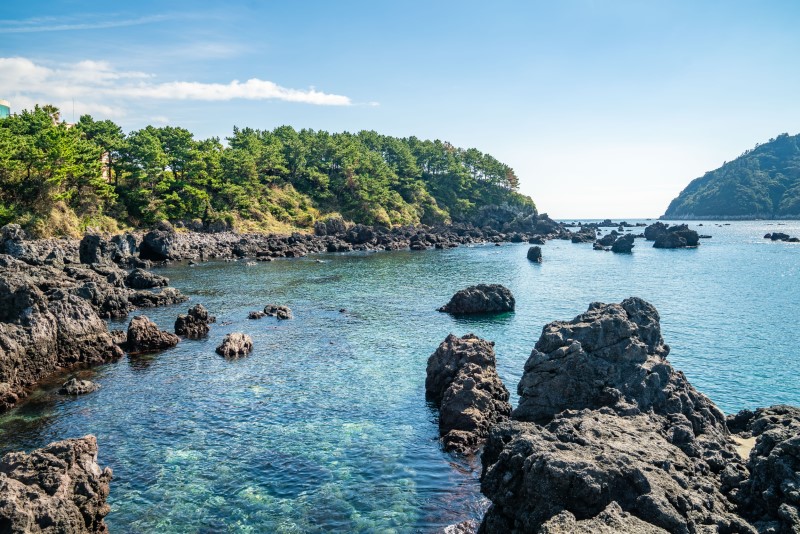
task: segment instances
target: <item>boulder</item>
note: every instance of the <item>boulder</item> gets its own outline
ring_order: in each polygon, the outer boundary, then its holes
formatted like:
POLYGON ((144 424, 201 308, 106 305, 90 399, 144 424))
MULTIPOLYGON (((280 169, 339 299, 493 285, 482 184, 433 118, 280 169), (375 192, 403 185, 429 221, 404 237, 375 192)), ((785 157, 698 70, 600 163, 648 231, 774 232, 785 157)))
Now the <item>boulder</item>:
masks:
POLYGON ((145 290, 141 290, 135 291, 129 295, 129 302, 135 306, 141 308, 157 307, 170 305, 184 302, 189 299, 175 288, 165 287, 159 292, 153 292, 145 290))
POLYGON ((603 247, 609 247, 614 244, 617 238, 617 233, 613 232, 606 235, 599 239, 595 242, 599 244, 603 247))
POLYGON ((248 319, 253 320, 261 319, 262 318, 267 315, 262 311, 258 310, 254 311, 250 311, 248 314, 248 319))
POLYGON ((178 242, 177 234, 172 229, 155 229, 144 235, 140 248, 139 254, 142 259, 157 261, 162 261, 172 259, 180 259, 174 250, 178 242))
POLYGON ((788 234, 780 232, 774 232, 771 234, 766 234, 769 235, 771 240, 774 241, 780 240, 783 241, 787 240, 791 237, 788 234))
POLYGON ((631 253, 634 246, 634 234, 625 234, 615 240, 611 247, 611 251, 617 253, 631 253))
POLYGON ((537 263, 542 263, 542 251, 540 246, 533 246, 528 249, 527 256, 527 260, 537 263))
POLYGON ((111 261, 111 257, 109 244, 102 236, 95 234, 87 234, 80 240, 79 251, 79 256, 80 262, 84 264, 107 263, 111 261))
POLYGON ((686 239, 675 233, 668 232, 660 235, 656 238, 653 246, 656 248, 668 249, 683 248, 687 247, 686 239))
POLYGON ((175 334, 192 338, 198 338, 206 336, 209 331, 209 323, 215 322, 215 318, 209 315, 207 309, 201 304, 197 304, 188 310, 188 315, 180 314, 177 318, 174 326, 175 334))
POLYGON ((276 318, 282 320, 287 320, 293 317, 291 309, 287 306, 283 305, 269 304, 265 306, 263 311, 264 315, 276 318))
POLYGON ((581 227, 578 232, 576 232, 571 235, 571 239, 572 243, 593 243, 596 239, 597 234, 595 228, 591 227, 581 227))
POLYGON ((249 354, 253 349, 253 343, 251 337, 246 334, 237 332, 238 333, 227 334, 220 345, 215 349, 218 354, 227 358, 237 358, 249 354))
POLYGON ((480 532, 495 533, 598 531, 604 523, 622 531, 691 533, 710 532, 756 533, 755 527, 737 513, 737 496, 748 473, 731 440, 723 414, 666 361, 669 350, 661 335, 659 316, 653 305, 632 297, 618 304, 592 303, 587 311, 570 321, 556 321, 545 326, 526 365, 518 387, 519 404, 512 414, 512 421, 496 424, 490 431, 483 455, 482 492, 493 502, 483 520, 480 532))
POLYGON ((59 393, 66 395, 81 395, 93 392, 100 388, 100 385, 94 382, 87 380, 80 380, 73 377, 62 385, 59 391, 59 393))
POLYGON ((53 443, 30 453, 16 452, 6 454, 0 462, 0 526, 3 532, 46 533, 104 533, 109 532, 103 518, 111 511, 107 501, 112 473, 110 468, 101 469, 97 462, 97 444, 94 436, 90 435, 79 439, 70 439, 53 443))
POLYGON ((139 268, 135 268, 125 277, 125 285, 130 288, 135 289, 148 289, 167 286, 169 285, 169 279, 146 270, 139 268))
POLYGON ((466 314, 497 313, 513 311, 515 307, 515 300, 510 290, 499 284, 479 284, 458 291, 445 306, 440 307, 438 311, 454 314, 466 314))
POLYGON ((659 221, 658 221, 646 227, 644 231, 645 239, 649 241, 655 241, 658 237, 663 235, 667 233, 668 225, 659 221))
POLYGON ((127 332, 126 348, 129 353, 134 354, 160 351, 173 347, 179 343, 179 338, 174 334, 159 329, 157 325, 146 316, 142 315, 133 318, 130 322, 127 332))
POLYGON ((438 404, 440 409, 439 428, 445 450, 471 455, 483 443, 491 426, 507 419, 511 411, 508 392, 496 372, 493 344, 470 334, 460 338, 450 334, 430 357, 427 364, 426 393, 429 399, 438 404))

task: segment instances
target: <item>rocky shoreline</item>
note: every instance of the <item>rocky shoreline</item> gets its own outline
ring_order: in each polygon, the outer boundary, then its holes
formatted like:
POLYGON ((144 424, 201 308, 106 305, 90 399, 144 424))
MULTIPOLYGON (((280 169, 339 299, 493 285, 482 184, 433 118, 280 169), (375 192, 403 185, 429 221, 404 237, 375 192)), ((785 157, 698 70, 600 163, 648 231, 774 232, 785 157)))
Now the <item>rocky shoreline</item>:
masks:
MULTIPOLYGON (((481 492, 492 501, 477 531, 481 534, 602 532, 669 533, 721 532, 736 533, 800 533, 800 408, 779 405, 726 417, 709 399, 697 391, 666 359, 670 349, 661 336, 660 317, 653 306, 639 298, 630 298, 618 304, 592 303, 587 311, 570 321, 557 321, 546 325, 530 356, 518 386, 519 402, 510 417, 497 417, 495 407, 485 402, 482 416, 496 421, 487 432, 476 425, 469 444, 474 448, 476 440, 487 441, 482 454, 481 492)), ((469 335, 463 340, 450 336, 429 360, 428 378, 452 374, 453 362, 475 358, 475 348, 489 343, 469 335), (456 349, 467 340, 471 349, 456 349), (461 352, 461 358, 443 356, 461 352)), ((481 421, 474 403, 464 406, 462 416, 481 421)), ((475 532, 474 524, 467 522, 449 527, 451 532, 475 532)), ((464 447, 451 447, 443 427, 444 448, 464 453, 464 447)), ((494 367, 494 352, 486 363, 494 367)))

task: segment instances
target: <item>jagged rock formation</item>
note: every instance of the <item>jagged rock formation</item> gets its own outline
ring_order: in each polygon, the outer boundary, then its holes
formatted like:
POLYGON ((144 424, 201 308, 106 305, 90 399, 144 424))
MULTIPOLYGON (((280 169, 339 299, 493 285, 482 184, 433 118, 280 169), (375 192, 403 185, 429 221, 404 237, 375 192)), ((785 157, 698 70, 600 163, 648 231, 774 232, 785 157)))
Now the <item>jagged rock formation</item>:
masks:
POLYGON ((593 303, 586 312, 571 320, 547 324, 528 361, 518 388, 520 401, 509 422, 496 425, 491 431, 483 456, 482 490, 493 502, 480 527, 483 533, 559 532, 570 528, 591 530, 608 521, 630 531, 691 533, 700 531, 755 532, 754 527, 739 515, 736 502, 740 483, 747 478, 747 472, 731 441, 723 414, 667 363, 668 346, 663 343, 657 310, 641 299, 632 298, 616 304, 593 303))
POLYGON ((654 248, 675 248, 696 247, 699 243, 699 236, 697 232, 688 228, 686 224, 672 226, 662 223, 659 221, 645 228, 644 234, 646 239, 655 241, 654 248))
POLYGON ((611 246, 611 251, 615 253, 631 253, 634 246, 634 240, 635 238, 633 234, 625 234, 615 240, 611 246))
POLYGON ((287 320, 292 318, 293 316, 291 309, 287 306, 283 305, 269 304, 265 306, 263 311, 264 315, 276 318, 282 320, 287 320))
POLYGON ((169 285, 169 279, 146 270, 140 268, 136 268, 126 276, 125 281, 126 286, 133 289, 148 289, 167 286, 169 285))
POLYGON ((438 311, 457 314, 501 313, 514 310, 515 301, 511 291, 499 284, 480 284, 458 291, 445 306, 440 307, 438 311))
POLYGON ((445 450, 466 454, 471 454, 482 445, 491 426, 507 419, 511 411, 508 392, 496 372, 496 361, 493 344, 470 334, 460 338, 450 334, 430 357, 427 364, 426 393, 428 398, 439 405, 440 411, 439 428, 445 450))
POLYGON ((135 317, 130 321, 127 333, 126 349, 131 354, 155 352, 167 349, 173 347, 178 344, 180 340, 177 335, 164 331, 160 330, 157 325, 146 316, 141 315, 135 317))
POLYGON ((7 453, 0 462, 0 529, 4 532, 37 533, 105 533, 109 531, 103 520, 110 510, 107 500, 112 473, 110 468, 101 469, 97 462, 97 444, 94 436, 89 435, 83 438, 59 441, 28 454, 21 452, 7 453))
POLYGON ((59 393, 66 395, 81 395, 93 392, 100 388, 100 385, 94 382, 87 380, 80 380, 73 377, 62 385, 59 391, 59 393))
POLYGON ((253 349, 253 343, 251 337, 246 334, 237 332, 238 333, 227 334, 220 345, 215 349, 218 354, 227 358, 237 358, 249 354, 253 349))
POLYGON ((207 335, 209 331, 209 324, 215 322, 216 318, 209 315, 207 309, 201 304, 197 304, 189 309, 187 315, 181 314, 177 317, 174 328, 175 334, 192 338, 199 338, 207 335))
POLYGON ((728 419, 731 430, 743 436, 755 438, 755 443, 746 464, 750 475, 742 484, 738 499, 743 514, 750 519, 760 532, 800 533, 800 408, 782 405, 759 409, 754 412, 744 411, 728 419))
POLYGON ((571 239, 572 243, 593 243, 596 239, 597 233, 595 227, 582 227, 576 232, 571 235, 571 239))

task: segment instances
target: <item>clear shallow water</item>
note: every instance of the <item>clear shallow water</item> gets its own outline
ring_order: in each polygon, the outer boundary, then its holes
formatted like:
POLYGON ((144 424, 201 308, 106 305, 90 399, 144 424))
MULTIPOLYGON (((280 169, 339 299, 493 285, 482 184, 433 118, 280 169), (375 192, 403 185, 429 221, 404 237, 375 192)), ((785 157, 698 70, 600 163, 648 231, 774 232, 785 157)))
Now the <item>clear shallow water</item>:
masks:
MULTIPOLYGON (((80 373, 102 384, 99 392, 73 399, 56 395, 61 376, 16 409, 0 416, 0 451, 37 448, 51 441, 93 433, 99 438, 101 464, 114 468, 108 523, 113 532, 426 532, 472 515, 478 518, 484 505, 476 482, 479 469, 441 452, 438 443, 435 411, 423 400, 426 359, 448 333, 474 333, 497 342, 498 370, 513 396, 525 362, 545 323, 584 312, 591 301, 615 302, 636 294, 658 306, 672 363, 726 412, 783 402, 800 405, 800 380, 796 375, 800 348, 800 245, 764 241, 765 232, 780 231, 800 237, 800 222, 733 222, 728 227, 705 221, 699 231, 713 235, 696 250, 657 250, 639 239, 632 255, 617 255, 558 240, 543 246, 544 264, 532 265, 525 258, 528 245, 489 246, 438 251, 332 255, 256 264, 205 263, 196 267, 176 266, 162 271, 176 286, 219 317, 207 341, 184 340, 174 349, 152 356, 130 358, 80 373), (454 318, 434 311, 460 288, 482 281, 507 285, 517 298, 517 313, 491 318, 454 318), (213 351, 227 332, 244 331, 254 338, 255 350, 248 358, 228 362, 213 351), (289 304, 296 319, 247 321, 247 313, 269 303, 289 304)), ((166 330, 190 304, 145 312, 166 330)))

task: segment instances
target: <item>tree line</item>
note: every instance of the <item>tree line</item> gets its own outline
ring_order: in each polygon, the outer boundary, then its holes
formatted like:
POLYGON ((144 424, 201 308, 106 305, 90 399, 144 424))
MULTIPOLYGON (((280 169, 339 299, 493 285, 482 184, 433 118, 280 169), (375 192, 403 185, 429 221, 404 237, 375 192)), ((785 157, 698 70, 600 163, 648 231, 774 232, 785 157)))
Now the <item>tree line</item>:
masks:
POLYGON ((391 225, 424 223, 433 224, 467 220, 483 205, 504 204, 534 207, 531 199, 516 192, 520 183, 512 168, 480 150, 457 148, 446 142, 384 136, 372 131, 333 133, 283 126, 270 130, 235 127, 224 144, 218 137, 198 140, 186 128, 149 126, 126 134, 116 123, 84 115, 72 126, 59 119, 59 110, 52 106, 36 107, 0 120, 0 225, 16 221, 39 235, 78 233, 88 227, 114 231, 119 226, 144 227, 161 220, 218 223, 244 230, 277 231, 311 227, 315 221, 333 212, 363 224, 391 225))

